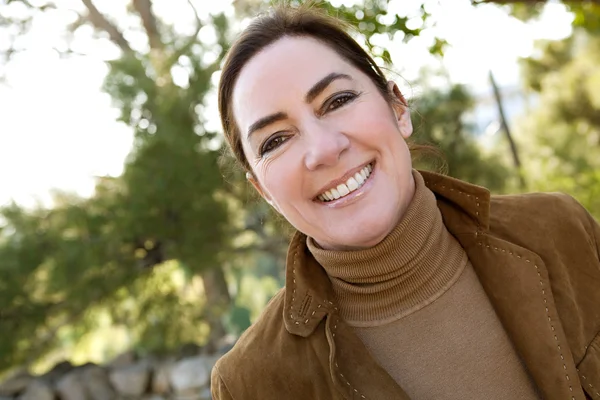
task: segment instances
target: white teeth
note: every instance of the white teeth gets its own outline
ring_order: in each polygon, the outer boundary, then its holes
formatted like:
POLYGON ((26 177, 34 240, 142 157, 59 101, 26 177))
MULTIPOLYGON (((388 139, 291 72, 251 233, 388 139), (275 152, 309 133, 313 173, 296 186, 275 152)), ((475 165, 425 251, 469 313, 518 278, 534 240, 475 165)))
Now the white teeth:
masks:
POLYGON ((337 186, 337 189, 341 196, 344 196, 350 193, 350 191, 346 184, 341 184, 337 186))
POLYGON ((355 190, 358 189, 359 185, 357 181, 356 181, 354 177, 350 177, 352 178, 349 178, 346 184, 350 192, 355 190))
POLYGON ((337 187, 329 190, 316 197, 321 201, 325 202, 337 199, 346 195, 356 190, 361 187, 370 175, 373 169, 372 165, 369 164, 362 169, 353 176, 351 177, 343 184, 338 185, 337 187))
POLYGON ((364 181, 365 180, 359 172, 357 172, 354 176, 354 178, 357 182, 359 186, 362 185, 362 184, 364 181))

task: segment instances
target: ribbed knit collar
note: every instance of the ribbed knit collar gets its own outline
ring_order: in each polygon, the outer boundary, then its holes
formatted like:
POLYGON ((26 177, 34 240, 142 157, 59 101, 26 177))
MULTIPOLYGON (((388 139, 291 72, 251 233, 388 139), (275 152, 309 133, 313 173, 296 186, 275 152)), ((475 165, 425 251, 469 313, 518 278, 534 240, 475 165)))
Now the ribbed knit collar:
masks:
POLYGON ((413 171, 415 182, 415 194, 401 221, 384 240, 372 248, 355 251, 335 251, 322 249, 310 238, 306 239, 308 248, 318 262, 323 266, 331 281, 341 315, 350 325, 359 327, 383 325, 403 317, 426 306, 443 294, 457 279, 467 261, 466 253, 457 241, 446 229, 434 195, 425 185, 423 178, 419 172, 413 171))

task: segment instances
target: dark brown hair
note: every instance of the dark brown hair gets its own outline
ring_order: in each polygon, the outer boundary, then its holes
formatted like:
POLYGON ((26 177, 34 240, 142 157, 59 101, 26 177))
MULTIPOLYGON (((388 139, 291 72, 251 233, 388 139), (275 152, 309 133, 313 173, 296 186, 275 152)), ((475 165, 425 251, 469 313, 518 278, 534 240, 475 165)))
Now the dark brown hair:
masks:
POLYGON ((247 172, 252 170, 243 152, 239 130, 236 125, 232 109, 232 94, 238 77, 242 69, 252 57, 269 45, 284 37, 291 37, 308 36, 314 38, 327 45, 370 78, 381 93, 387 100, 391 101, 387 88, 387 79, 370 55, 347 33, 351 28, 341 20, 329 16, 311 4, 307 3, 298 7, 283 5, 273 7, 269 12, 255 18, 241 34, 229 50, 224 63, 218 89, 218 102, 221 121, 226 139, 235 157, 242 165, 247 172))

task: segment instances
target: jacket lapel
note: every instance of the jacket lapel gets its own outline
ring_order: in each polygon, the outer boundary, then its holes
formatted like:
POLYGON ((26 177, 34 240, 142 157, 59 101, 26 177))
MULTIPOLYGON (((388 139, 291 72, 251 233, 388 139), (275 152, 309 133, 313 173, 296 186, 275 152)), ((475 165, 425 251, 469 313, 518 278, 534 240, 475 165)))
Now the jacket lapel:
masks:
POLYGON ((544 399, 569 399, 574 400, 585 399, 571 353, 555 305, 546 268, 540 257, 531 251, 509 242, 491 236, 489 232, 490 192, 486 189, 451 178, 430 173, 422 172, 428 186, 436 195, 445 225, 465 249, 483 287, 502 323, 544 399))
POLYGON ((408 396, 390 375, 376 362, 362 342, 356 335, 351 327, 347 326, 337 313, 333 313, 327 317, 326 328, 326 335, 330 350, 329 360, 331 377, 338 392, 342 394, 346 400, 380 399, 411 400, 408 396))
POLYGON ((480 235, 476 244, 466 249, 472 264, 478 275, 479 279, 514 345, 521 357, 544 399, 585 399, 571 353, 561 324, 559 320, 551 291, 546 268, 540 258, 534 253, 518 246, 487 235, 480 235))

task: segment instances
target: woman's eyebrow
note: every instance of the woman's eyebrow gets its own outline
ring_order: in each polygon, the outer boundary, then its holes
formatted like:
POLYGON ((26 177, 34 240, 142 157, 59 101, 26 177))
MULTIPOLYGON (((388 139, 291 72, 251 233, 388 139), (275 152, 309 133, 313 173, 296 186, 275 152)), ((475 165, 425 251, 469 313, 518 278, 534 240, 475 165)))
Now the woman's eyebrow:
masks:
POLYGON ((321 93, 326 89, 329 84, 338 79, 344 79, 353 80, 350 76, 346 74, 333 72, 324 77, 311 87, 311 88, 307 93, 305 97, 305 102, 310 103, 321 93))
MULTIPOLYGON (((343 79, 352 80, 352 77, 346 74, 333 72, 324 77, 312 86, 305 96, 305 102, 310 103, 330 85, 334 81, 338 79, 343 79)), ((247 139, 256 131, 264 128, 271 124, 288 118, 287 114, 283 112, 278 112, 261 118, 248 127, 247 139)))
POLYGON ((278 112, 273 114, 263 117, 258 120, 251 125, 248 130, 247 137, 248 138, 256 131, 264 128, 271 124, 287 118, 287 114, 282 112, 278 112))

